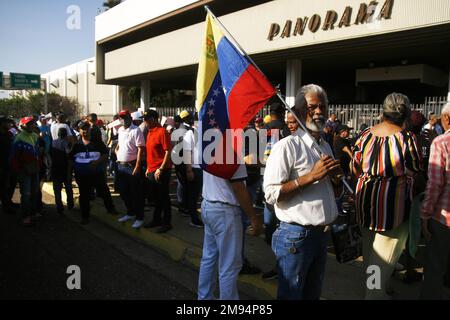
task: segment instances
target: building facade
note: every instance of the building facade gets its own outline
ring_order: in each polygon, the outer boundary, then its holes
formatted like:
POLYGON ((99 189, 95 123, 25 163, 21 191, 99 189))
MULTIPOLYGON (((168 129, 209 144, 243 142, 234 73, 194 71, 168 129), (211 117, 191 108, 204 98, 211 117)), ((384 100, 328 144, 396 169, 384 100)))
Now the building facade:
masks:
POLYGON ((96 69, 95 58, 90 58, 41 75, 41 79, 45 79, 48 93, 53 92, 65 97, 71 98, 76 100, 82 115, 86 115, 90 113, 96 113, 102 119, 110 120, 121 109, 122 103, 122 95, 120 91, 120 87, 115 85, 104 85, 96 83, 96 69))
POLYGON ((167 88, 187 90, 195 90, 196 74, 204 28, 205 12, 204 5, 208 5, 228 30, 258 65, 274 85, 280 88, 288 103, 292 105, 297 91, 302 84, 315 83, 322 85, 328 92, 331 104, 358 104, 381 103, 386 94, 395 91, 408 95, 413 103, 422 103, 426 97, 443 96, 450 98, 450 0, 382 0, 374 1, 360 0, 314 1, 307 0, 241 1, 209 0, 191 1, 128 0, 96 17, 96 34, 97 84, 141 86, 141 107, 148 107, 153 88, 167 88))

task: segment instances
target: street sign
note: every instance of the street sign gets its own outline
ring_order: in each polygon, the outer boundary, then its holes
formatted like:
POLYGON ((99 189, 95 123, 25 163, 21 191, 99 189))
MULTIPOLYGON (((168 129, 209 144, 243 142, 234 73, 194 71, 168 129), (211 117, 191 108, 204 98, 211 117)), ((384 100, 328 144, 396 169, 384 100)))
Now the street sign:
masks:
POLYGON ((10 77, 11 89, 41 89, 41 84, 40 75, 31 74, 11 73, 10 72, 10 77))
POLYGON ((0 88, 4 87, 3 86, 3 72, 0 72, 0 88))

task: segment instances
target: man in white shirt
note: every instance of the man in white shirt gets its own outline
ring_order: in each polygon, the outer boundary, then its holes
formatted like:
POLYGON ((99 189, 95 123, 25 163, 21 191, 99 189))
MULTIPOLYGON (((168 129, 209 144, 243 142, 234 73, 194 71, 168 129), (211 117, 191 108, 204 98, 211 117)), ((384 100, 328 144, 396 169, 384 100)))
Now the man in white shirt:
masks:
POLYGON ((124 202, 127 209, 127 214, 119 218, 119 222, 125 222, 129 220, 136 219, 132 226, 135 230, 139 228, 143 225, 144 219, 144 210, 143 177, 141 167, 141 163, 144 157, 145 143, 144 137, 142 132, 137 126, 133 125, 131 115, 128 110, 124 110, 119 113, 119 117, 124 125, 118 129, 118 144, 116 148, 117 162, 117 184, 121 197, 124 202))
POLYGON ((67 119, 65 115, 66 114, 60 113, 57 116, 57 122, 52 123, 50 128, 52 139, 53 140, 59 139, 58 138, 58 133, 60 128, 65 128, 67 131, 67 137, 74 142, 75 142, 73 135, 69 126, 66 122, 67 119))
POLYGON ((187 209, 191 219, 191 226, 199 228, 203 228, 204 226, 197 213, 197 202, 202 189, 202 171, 198 162, 198 150, 197 135, 198 133, 196 129, 193 125, 193 120, 191 114, 188 117, 183 119, 186 127, 190 125, 190 129, 187 130, 183 138, 183 159, 185 171, 183 176, 184 188, 186 192, 186 199, 187 209))
POLYGON ((205 171, 203 173, 203 188, 202 219, 205 225, 205 230, 203 246, 203 251, 199 274, 198 295, 198 300, 213 300, 216 287, 217 270, 219 274, 220 300, 239 300, 237 285, 237 280, 242 264, 242 247, 243 227, 241 219, 241 207, 250 219, 253 230, 253 235, 257 236, 263 230, 261 217, 256 215, 250 196, 245 186, 246 172, 245 165, 241 165, 229 181, 212 175, 205 171))
POLYGON ((325 117, 327 112, 328 100, 325 91, 317 85, 308 85, 301 88, 297 95, 294 111, 299 118, 306 126, 308 133, 300 129, 293 135, 281 140, 274 146, 266 164, 266 168, 264 176, 264 186, 266 201, 275 206, 275 214, 280 221, 280 225, 273 235, 272 248, 277 258, 278 278, 278 299, 319 299, 320 297, 327 256, 328 232, 326 226, 332 223, 337 217, 337 210, 332 181, 339 181, 335 177, 339 168, 339 162, 331 158, 332 150, 326 142, 320 138, 320 134, 325 124, 325 117))

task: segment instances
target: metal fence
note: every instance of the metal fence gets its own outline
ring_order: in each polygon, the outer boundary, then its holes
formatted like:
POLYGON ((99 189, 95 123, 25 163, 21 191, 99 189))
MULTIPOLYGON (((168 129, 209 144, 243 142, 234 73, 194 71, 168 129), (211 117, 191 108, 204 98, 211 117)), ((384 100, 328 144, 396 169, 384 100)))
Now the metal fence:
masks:
MULTIPOLYGON (((369 126, 373 126, 379 122, 382 114, 382 104, 344 104, 335 105, 331 104, 329 107, 329 113, 335 113, 340 121, 345 124, 358 130, 361 124, 366 124, 369 126)), ((420 104, 412 104, 410 109, 419 111, 427 118, 431 113, 440 114, 443 107, 447 101, 447 97, 426 97, 424 103, 420 104)))
MULTIPOLYGON (((365 123, 369 126, 372 126, 379 122, 382 111, 382 104, 329 104, 329 113, 336 113, 337 116, 341 123, 345 124, 358 130, 361 124, 365 123)), ((420 104, 412 104, 411 109, 419 111, 427 117, 432 113, 439 114, 447 101, 447 97, 426 97, 424 103, 420 104)), ((178 107, 160 107, 158 110, 159 114, 163 116, 170 116, 172 117, 180 113, 183 109, 178 107)), ((263 117, 269 114, 269 106, 264 106, 257 115, 263 117)), ((193 107, 184 109, 194 113, 196 109, 193 107)))

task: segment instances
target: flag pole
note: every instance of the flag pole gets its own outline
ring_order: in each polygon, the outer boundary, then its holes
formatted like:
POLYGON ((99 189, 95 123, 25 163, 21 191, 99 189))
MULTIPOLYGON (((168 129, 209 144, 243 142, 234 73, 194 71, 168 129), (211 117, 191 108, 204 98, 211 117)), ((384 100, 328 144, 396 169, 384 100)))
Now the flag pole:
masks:
MULTIPOLYGON (((209 13, 212 17, 221 27, 224 30, 244 56, 251 62, 256 69, 268 79, 264 73, 257 65, 253 60, 240 45, 233 36, 228 30, 214 14, 206 4, 204 7, 207 13, 209 13)), ((277 96, 284 105, 287 110, 292 114, 301 127, 304 132, 311 138, 315 147, 321 156, 324 156, 325 154, 320 146, 317 142, 315 138, 311 136, 309 132, 301 120, 297 116, 291 106, 289 106, 277 89, 277 96)), ((344 175, 341 179, 343 183, 350 193, 354 194, 352 189, 345 179, 344 175)), ((333 154, 330 156, 334 158, 333 154)))

